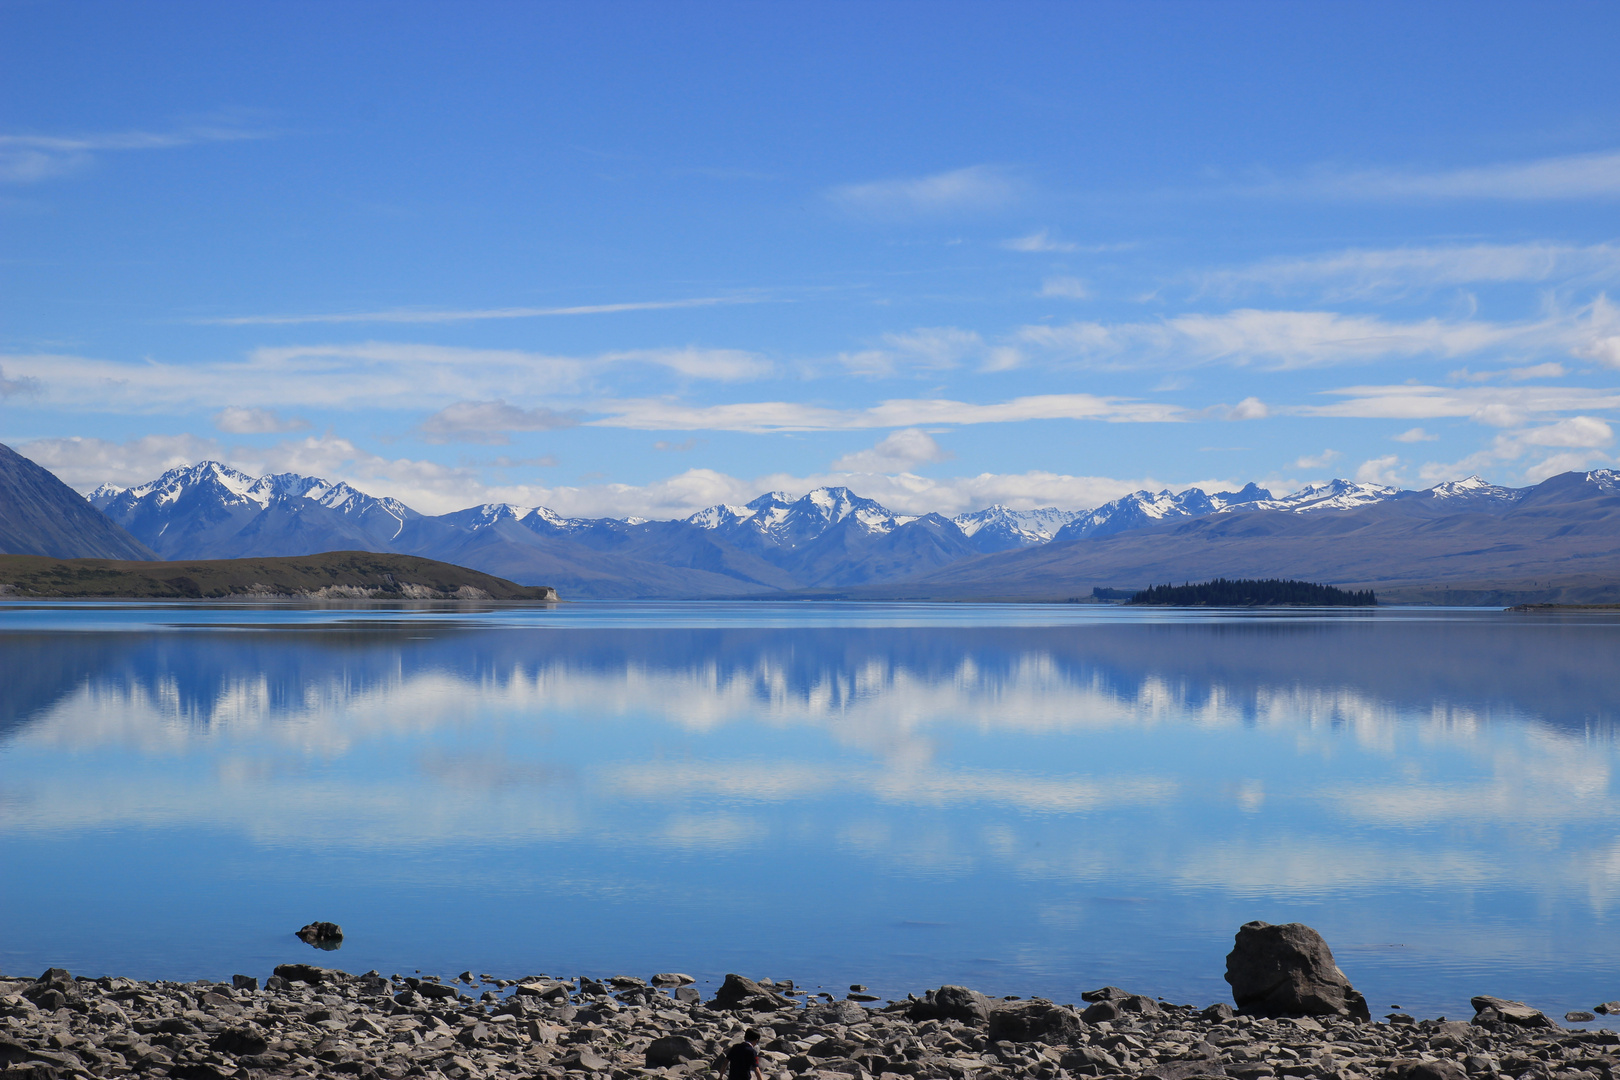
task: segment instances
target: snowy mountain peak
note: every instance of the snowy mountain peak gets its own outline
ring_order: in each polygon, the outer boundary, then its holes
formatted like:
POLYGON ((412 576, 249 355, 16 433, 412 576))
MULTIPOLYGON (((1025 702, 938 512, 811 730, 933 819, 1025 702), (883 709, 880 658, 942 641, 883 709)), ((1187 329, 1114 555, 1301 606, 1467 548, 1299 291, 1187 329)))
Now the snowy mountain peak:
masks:
POLYGON ((702 509, 683 520, 699 528, 713 529, 736 522, 746 520, 754 515, 756 511, 749 505, 719 504, 702 509))
POLYGON ((1474 500, 1485 499, 1503 501, 1517 501, 1521 493, 1516 490, 1491 484, 1475 474, 1462 480, 1448 481, 1435 485, 1421 494, 1437 499, 1467 499, 1474 500))
POLYGON ((950 520, 968 537, 975 539, 980 550, 990 551, 1037 545, 1050 541, 1060 529, 1083 513, 1079 511, 1066 511, 1051 507, 1017 512, 999 503, 981 510, 960 515, 950 520))
POLYGON ((1303 512, 1331 509, 1347 509, 1384 501, 1400 494, 1397 488, 1359 483, 1343 479, 1335 479, 1323 484, 1308 485, 1300 490, 1266 504, 1266 508, 1275 508, 1303 512))

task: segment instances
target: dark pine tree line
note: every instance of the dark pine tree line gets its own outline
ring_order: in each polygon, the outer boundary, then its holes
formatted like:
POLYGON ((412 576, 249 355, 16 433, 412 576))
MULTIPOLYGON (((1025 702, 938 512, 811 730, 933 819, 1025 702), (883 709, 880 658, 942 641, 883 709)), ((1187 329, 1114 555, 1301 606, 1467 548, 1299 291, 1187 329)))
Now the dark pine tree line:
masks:
POLYGON ((1191 606, 1376 606, 1377 600, 1373 590, 1349 591, 1310 582, 1279 579, 1251 580, 1232 580, 1218 578, 1205 583, 1155 586, 1135 593, 1127 603, 1136 605, 1191 606))

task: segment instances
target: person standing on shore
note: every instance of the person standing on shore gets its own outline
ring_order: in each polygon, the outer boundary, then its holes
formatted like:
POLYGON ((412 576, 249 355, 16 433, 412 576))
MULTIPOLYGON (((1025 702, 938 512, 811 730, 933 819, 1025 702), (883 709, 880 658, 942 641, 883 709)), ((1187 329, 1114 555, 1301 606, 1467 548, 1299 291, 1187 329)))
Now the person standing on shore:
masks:
POLYGON ((764 1080, 761 1064, 761 1060, 757 1045, 761 1038, 761 1032, 755 1028, 748 1028, 744 1034, 744 1041, 737 1043, 725 1052, 728 1063, 728 1080, 764 1080))

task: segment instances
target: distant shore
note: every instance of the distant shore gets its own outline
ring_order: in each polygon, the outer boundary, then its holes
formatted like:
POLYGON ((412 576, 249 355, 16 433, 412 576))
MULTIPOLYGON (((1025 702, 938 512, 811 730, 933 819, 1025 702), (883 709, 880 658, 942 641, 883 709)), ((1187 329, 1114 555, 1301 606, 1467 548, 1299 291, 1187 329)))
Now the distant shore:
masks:
POLYGON ((343 1074, 371 1080, 417 1076, 475 1080, 504 1076, 574 1077, 707 1076, 749 1027, 758 1028, 766 1077, 829 1080, 1112 1077, 1154 1080, 1309 1078, 1316 1080, 1492 1080, 1505 1077, 1598 1080, 1620 1074, 1620 1032, 1564 1029, 1531 1009, 1529 1026, 1487 1008, 1473 1022, 1394 1015, 1371 1024, 1336 1016, 1273 1019, 1236 1015, 1224 1002, 1198 1009, 1106 987, 1083 995, 1083 1006, 986 996, 955 986, 884 1004, 852 987, 847 1000, 796 991, 792 984, 731 977, 707 1003, 686 976, 499 980, 466 972, 456 980, 347 973, 292 963, 265 983, 243 975, 222 983, 87 979, 53 968, 36 979, 0 979, 0 1077, 35 1080, 128 1075, 202 1080, 343 1074))

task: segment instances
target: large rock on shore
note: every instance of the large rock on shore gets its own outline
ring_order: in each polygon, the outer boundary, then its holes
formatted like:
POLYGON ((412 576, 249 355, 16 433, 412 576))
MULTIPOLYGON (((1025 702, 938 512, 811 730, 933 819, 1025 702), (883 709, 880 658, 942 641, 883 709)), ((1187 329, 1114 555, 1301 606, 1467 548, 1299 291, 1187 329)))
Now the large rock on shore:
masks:
POLYGON ((1003 1003, 992 1009, 988 1017, 988 1038, 992 1041, 1028 1042, 1037 1041, 1053 1046, 1067 1044, 1085 1030, 1085 1025, 1072 1009, 1041 999, 1003 1003))
POLYGON ((977 1026, 987 1025, 993 1004, 987 996, 964 987, 948 985, 934 990, 926 990, 924 997, 915 1001, 907 1011, 908 1020, 919 1021, 934 1019, 945 1020, 956 1020, 977 1026))
POLYGON ((1327 943, 1317 931, 1301 923, 1274 925, 1256 921, 1242 925, 1236 933, 1234 948, 1227 958, 1226 981, 1231 985, 1235 1003, 1241 1012, 1269 1017, 1344 1016, 1370 1021, 1368 1005, 1336 964, 1327 943))
POLYGON ((1520 1002, 1482 995, 1474 997, 1469 1002, 1476 1011, 1475 1023, 1498 1021, 1526 1028, 1557 1028, 1558 1024, 1541 1012, 1520 1002))
POLYGON ((775 993, 754 980, 735 974, 727 974, 722 985, 710 1003, 711 1008, 727 1010, 772 1010, 794 1006, 792 1000, 775 993))

